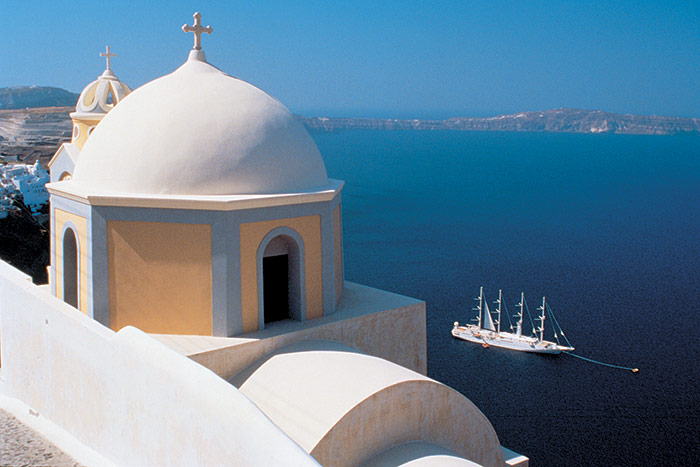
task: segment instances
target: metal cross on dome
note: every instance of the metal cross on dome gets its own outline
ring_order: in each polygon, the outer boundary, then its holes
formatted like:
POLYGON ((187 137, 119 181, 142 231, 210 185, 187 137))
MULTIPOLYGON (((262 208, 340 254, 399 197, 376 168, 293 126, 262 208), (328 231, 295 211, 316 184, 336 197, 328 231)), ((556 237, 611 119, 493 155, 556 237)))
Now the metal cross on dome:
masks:
POLYGON ((187 33, 192 31, 194 34, 194 50, 201 50, 201 33, 211 34, 214 30, 209 26, 203 27, 201 24, 201 19, 202 15, 198 12, 193 15, 194 19, 194 25, 190 26, 186 24, 182 26, 182 30, 187 33))
POLYGON ((102 57, 106 57, 106 68, 107 70, 111 70, 111 58, 117 56, 117 54, 112 54, 111 51, 110 46, 106 46, 106 52, 104 53, 100 53, 101 58, 102 57))

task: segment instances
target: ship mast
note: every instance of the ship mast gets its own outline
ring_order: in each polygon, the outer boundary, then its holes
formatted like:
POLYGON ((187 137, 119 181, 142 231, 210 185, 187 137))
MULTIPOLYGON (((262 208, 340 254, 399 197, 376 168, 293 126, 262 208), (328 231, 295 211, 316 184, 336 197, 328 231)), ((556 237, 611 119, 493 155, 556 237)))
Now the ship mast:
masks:
POLYGON ((498 305, 497 314, 498 316, 496 324, 497 324, 497 331, 500 335, 501 321, 501 315, 502 295, 502 291, 503 290, 499 289, 499 294, 498 299, 495 303, 499 304, 498 305))
POLYGON ((540 333, 539 341, 542 342, 543 340, 544 325, 545 319, 545 312, 546 306, 545 301, 545 297, 543 297, 542 306, 537 308, 542 311, 540 317, 539 315, 540 325, 538 330, 540 333))
POLYGON ((517 337, 522 335, 522 328, 524 312, 524 292, 521 292, 521 298, 520 303, 516 304, 517 305, 515 306, 520 308, 520 312, 516 315, 518 318, 516 333, 517 337))
POLYGON ((477 318, 477 324, 480 329, 482 328, 482 324, 483 296, 483 287, 484 286, 480 287, 480 293, 479 297, 474 299, 479 301, 479 303, 476 308, 472 309, 478 311, 477 318))

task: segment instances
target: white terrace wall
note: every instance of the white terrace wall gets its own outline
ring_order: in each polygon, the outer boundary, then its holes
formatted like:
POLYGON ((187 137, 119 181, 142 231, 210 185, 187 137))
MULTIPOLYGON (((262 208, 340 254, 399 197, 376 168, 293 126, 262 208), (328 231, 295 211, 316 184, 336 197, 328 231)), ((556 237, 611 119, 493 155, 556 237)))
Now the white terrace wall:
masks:
POLYGON ((0 387, 7 396, 18 398, 117 465, 319 465, 280 430, 242 393, 207 369, 170 349, 136 328, 128 327, 115 333, 31 283, 28 277, 0 260, 0 338, 1 352, 0 387))

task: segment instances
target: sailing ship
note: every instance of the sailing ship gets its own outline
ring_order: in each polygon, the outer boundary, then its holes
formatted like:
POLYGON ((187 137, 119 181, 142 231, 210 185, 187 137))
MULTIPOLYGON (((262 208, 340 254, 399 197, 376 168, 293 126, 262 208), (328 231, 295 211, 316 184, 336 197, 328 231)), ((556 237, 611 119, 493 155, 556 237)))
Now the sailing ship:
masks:
POLYGON ((454 337, 471 342, 478 343, 485 347, 491 346, 526 352, 548 354, 559 354, 563 352, 570 352, 575 349, 570 343, 559 326, 553 313, 543 297, 541 306, 536 309, 542 313, 537 318, 539 324, 536 328, 530 317, 532 327, 532 335, 523 335, 523 320, 527 307, 523 292, 519 303, 515 306, 520 309, 518 313, 513 317, 517 319, 514 330, 510 325, 511 332, 501 331, 501 323, 503 299, 502 291, 500 289, 498 298, 495 302, 498 306, 495 311, 496 319, 494 320, 485 297, 481 286, 479 297, 475 298, 479 304, 472 310, 477 311, 476 324, 461 325, 456 321, 451 332, 454 337), (544 339, 545 322, 547 309, 552 317, 555 342, 544 339), (559 335, 563 338, 567 345, 560 344, 559 335))

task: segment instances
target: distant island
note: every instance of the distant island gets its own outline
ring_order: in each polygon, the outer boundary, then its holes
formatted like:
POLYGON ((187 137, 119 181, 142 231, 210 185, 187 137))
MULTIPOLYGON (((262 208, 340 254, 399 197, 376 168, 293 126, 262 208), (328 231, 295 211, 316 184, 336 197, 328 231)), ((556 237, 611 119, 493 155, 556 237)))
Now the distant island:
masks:
MULTIPOLYGON (((627 134, 652 135, 700 134, 700 118, 690 118, 620 114, 601 111, 564 108, 552 110, 527 112, 489 117, 455 117, 443 120, 312 117, 295 116, 312 132, 331 132, 354 129, 375 130, 448 130, 471 131, 508 131, 627 134)), ((63 141, 70 140, 72 128, 69 113, 73 111, 78 95, 59 88, 33 86, 0 88, 0 161, 21 160, 30 163, 38 159, 46 163, 63 141)))
POLYGON ((405 119, 330 118, 322 117, 298 117, 310 130, 333 131, 352 129, 415 130, 503 131, 555 132, 578 133, 603 133, 626 134, 665 135, 687 133, 700 135, 700 118, 690 118, 655 116, 645 116, 613 113, 596 110, 587 110, 564 108, 554 110, 523 112, 515 114, 490 117, 455 117, 443 120, 405 119))
POLYGON ((0 109, 18 109, 42 107, 75 106, 79 95, 61 88, 42 86, 20 86, 16 87, 10 87, 0 88, 0 109))

